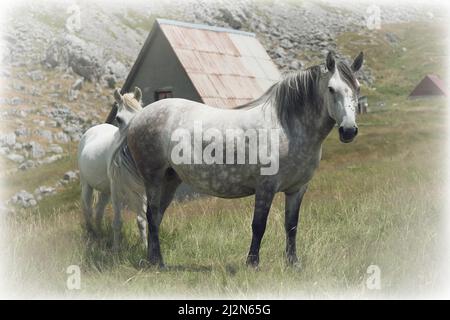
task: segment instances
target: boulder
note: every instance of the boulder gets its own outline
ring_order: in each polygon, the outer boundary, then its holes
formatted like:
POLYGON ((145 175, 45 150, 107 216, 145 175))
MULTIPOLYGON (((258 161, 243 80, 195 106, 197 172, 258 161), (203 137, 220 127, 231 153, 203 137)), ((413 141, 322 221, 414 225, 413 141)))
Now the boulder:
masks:
POLYGON ((32 160, 26 160, 26 161, 20 164, 18 168, 21 170, 27 170, 33 168, 35 168, 37 166, 35 162, 32 160))
POLYGON ((69 171, 65 173, 63 177, 63 180, 68 182, 77 180, 78 179, 78 175, 77 172, 73 171, 69 171))
POLYGON ((37 142, 33 141, 30 142, 25 144, 24 146, 26 150, 31 152, 31 157, 37 159, 44 157, 46 153, 45 150, 42 145, 37 142))
POLYGON ((0 137, 0 144, 3 146, 7 146, 11 147, 15 145, 16 143, 16 134, 14 132, 10 133, 2 134, 0 137))
POLYGON ((84 80, 84 78, 78 78, 72 85, 72 87, 71 85, 72 90, 78 90, 78 91, 82 89, 84 80))
POLYGON ((16 163, 22 163, 25 159, 25 157, 21 155, 14 153, 7 155, 7 157, 8 159, 16 163))
POLYGON ((9 202, 13 205, 18 206, 22 208, 27 208, 32 207, 37 205, 37 202, 33 195, 24 190, 21 190, 12 197, 9 202))
POLYGON ((64 151, 62 147, 57 144, 52 144, 51 146, 50 144, 48 151, 56 154, 62 154, 64 151))

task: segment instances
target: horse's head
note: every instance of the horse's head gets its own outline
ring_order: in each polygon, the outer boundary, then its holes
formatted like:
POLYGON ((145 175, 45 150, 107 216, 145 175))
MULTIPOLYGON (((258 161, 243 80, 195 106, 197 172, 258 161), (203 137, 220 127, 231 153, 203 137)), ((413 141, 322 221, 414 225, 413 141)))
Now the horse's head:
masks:
POLYGON ((116 88, 114 92, 114 97, 117 104, 117 111, 116 120, 118 124, 119 129, 127 126, 130 121, 134 116, 136 112, 142 109, 141 101, 142 95, 141 90, 136 86, 134 92, 121 95, 120 90, 116 88))
POLYGON ((360 89, 360 85, 354 74, 361 68, 363 61, 363 53, 361 52, 355 59, 351 66, 343 62, 336 62, 333 53, 329 52, 326 59, 326 64, 329 74, 329 78, 327 88, 329 97, 327 105, 329 116, 335 120, 339 127, 339 134, 341 142, 347 143, 353 141, 359 131, 356 123, 355 115, 358 104, 358 98, 360 89))

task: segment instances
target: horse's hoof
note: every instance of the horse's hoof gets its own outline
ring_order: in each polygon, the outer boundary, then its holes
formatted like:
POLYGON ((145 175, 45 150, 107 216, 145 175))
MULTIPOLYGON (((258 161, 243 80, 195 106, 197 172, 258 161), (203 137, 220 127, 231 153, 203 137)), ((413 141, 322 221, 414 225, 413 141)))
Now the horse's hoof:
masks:
POLYGON ((292 268, 297 270, 301 270, 302 269, 302 265, 300 261, 299 261, 297 257, 288 257, 287 260, 287 265, 292 268))
POLYGON ((251 267, 255 269, 258 269, 259 265, 259 257, 255 256, 251 256, 249 255, 247 259, 246 264, 249 267, 251 267))
POLYGON ((165 266, 161 258, 158 258, 152 257, 148 259, 147 262, 149 266, 154 268, 161 269, 161 270, 165 268, 165 266))
POLYGON ((116 253, 116 255, 120 253, 120 245, 113 245, 113 246, 112 250, 115 255, 116 253))

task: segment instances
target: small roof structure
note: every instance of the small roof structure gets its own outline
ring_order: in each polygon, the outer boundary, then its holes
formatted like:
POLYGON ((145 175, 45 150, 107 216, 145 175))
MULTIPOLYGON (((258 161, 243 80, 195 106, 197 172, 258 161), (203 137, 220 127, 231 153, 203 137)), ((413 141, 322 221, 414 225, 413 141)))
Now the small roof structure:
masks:
MULTIPOLYGON (((163 92, 165 97, 183 98, 204 103, 213 107, 226 108, 233 108, 251 101, 259 97, 272 85, 281 79, 281 74, 269 56, 260 42, 256 39, 255 34, 238 30, 162 19, 156 19, 151 31, 144 44, 122 88, 122 93, 131 92, 136 85, 142 89, 144 106, 161 98, 160 92, 163 92)), ((113 123, 118 108, 114 105, 105 122, 113 123)))
POLYGON ((157 19, 152 31, 146 41, 124 85, 125 90, 131 90, 126 86, 132 82, 135 75, 140 70, 141 62, 152 43, 152 33, 161 31, 170 44, 178 59, 198 93, 204 103, 212 106, 232 108, 250 101, 259 97, 274 83, 280 80, 281 74, 261 44, 252 33, 236 30, 163 19, 157 19))
POLYGON ((409 98, 427 97, 438 96, 450 96, 447 88, 443 81, 436 75, 428 74, 421 81, 414 89, 410 94, 409 98))

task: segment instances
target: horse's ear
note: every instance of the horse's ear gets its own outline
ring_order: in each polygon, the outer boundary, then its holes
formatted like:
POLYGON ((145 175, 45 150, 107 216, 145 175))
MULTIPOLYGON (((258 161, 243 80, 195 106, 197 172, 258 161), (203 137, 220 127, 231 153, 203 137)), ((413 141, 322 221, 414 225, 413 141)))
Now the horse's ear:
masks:
POLYGON ((334 72, 335 68, 335 63, 336 65, 334 54, 332 51, 329 51, 326 58, 326 66, 329 72, 334 72))
POLYGON ((360 52, 358 56, 355 59, 351 67, 353 72, 357 72, 362 66, 364 58, 363 52, 360 52))
POLYGON ((139 102, 141 102, 142 94, 142 92, 140 88, 136 87, 135 87, 134 91, 134 95, 135 99, 139 102))
POLYGON ((114 92, 114 97, 117 103, 120 103, 118 104, 122 103, 122 94, 121 96, 120 91, 117 87, 114 92))

